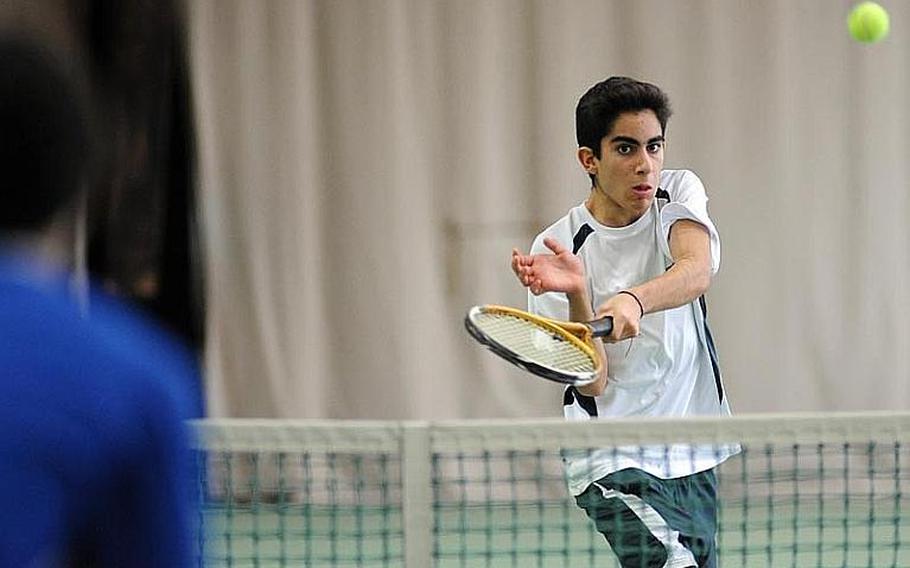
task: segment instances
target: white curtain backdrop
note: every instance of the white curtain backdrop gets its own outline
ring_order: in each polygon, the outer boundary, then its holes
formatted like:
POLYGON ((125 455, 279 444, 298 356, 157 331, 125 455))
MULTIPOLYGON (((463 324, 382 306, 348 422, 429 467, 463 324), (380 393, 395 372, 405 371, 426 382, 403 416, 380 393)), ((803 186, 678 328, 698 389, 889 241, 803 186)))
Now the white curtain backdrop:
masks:
POLYGON ((522 375, 471 343, 460 322, 466 307, 476 303, 525 304, 525 295, 507 267, 511 247, 527 248, 535 234, 588 195, 587 179, 575 162, 574 106, 586 88, 609 75, 629 75, 656 83, 669 93, 676 112, 668 128, 667 167, 693 169, 704 180, 723 243, 722 267, 708 295, 709 315, 734 411, 902 409, 910 406, 910 172, 906 163, 910 148, 910 2, 880 0, 891 13, 892 35, 881 45, 857 45, 846 33, 849 0, 377 0, 295 1, 195 0, 190 4, 192 57, 198 114, 211 307, 207 379, 211 414, 225 416, 360 418, 518 417, 561 414, 561 387, 522 375))

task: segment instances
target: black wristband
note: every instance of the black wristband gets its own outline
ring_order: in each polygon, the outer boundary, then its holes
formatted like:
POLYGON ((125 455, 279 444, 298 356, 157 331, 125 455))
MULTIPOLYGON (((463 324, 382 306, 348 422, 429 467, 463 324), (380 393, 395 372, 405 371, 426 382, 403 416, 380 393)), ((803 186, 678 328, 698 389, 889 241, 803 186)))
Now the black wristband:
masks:
POLYGON ((618 292, 617 291, 617 295, 622 294, 626 294, 632 297, 638 303, 640 310, 640 319, 644 314, 644 310, 643 305, 639 298, 635 294, 628 290, 622 290, 618 292))

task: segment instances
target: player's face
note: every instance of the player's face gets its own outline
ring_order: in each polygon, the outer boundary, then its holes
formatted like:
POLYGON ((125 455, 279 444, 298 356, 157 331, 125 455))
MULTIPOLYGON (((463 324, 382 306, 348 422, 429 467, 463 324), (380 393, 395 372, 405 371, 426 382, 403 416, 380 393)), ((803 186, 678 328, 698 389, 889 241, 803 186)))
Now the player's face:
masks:
POLYGON ((591 210, 601 221, 613 226, 624 226, 641 217, 649 209, 657 190, 664 157, 664 139, 661 127, 653 110, 623 113, 618 117, 611 131, 601 140, 601 158, 591 155, 587 161, 579 154, 586 171, 595 175, 596 183, 592 197, 591 210))

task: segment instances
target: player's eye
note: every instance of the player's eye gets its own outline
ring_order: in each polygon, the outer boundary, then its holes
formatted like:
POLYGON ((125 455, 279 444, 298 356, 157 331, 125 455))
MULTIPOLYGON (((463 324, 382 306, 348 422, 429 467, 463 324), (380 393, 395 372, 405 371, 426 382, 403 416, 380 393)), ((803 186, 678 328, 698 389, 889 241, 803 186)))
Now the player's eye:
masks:
POLYGON ((649 153, 653 154, 657 153, 662 149, 663 143, 659 142, 657 142, 648 145, 647 149, 649 153))
POLYGON ((617 154, 618 153, 621 155, 627 155, 631 154, 633 150, 633 146, 629 144, 621 144, 616 147, 617 154))

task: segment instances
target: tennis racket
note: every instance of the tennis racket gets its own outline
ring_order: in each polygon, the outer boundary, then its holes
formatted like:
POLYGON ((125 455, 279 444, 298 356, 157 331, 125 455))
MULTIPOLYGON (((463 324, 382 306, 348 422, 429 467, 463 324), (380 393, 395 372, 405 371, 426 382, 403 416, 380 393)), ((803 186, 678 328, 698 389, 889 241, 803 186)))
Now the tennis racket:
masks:
POLYGON ((596 380, 602 368, 602 362, 594 348, 593 338, 610 335, 614 321, 609 316, 586 323, 558 321, 538 316, 518 309, 494 305, 472 306, 465 318, 465 327, 470 335, 489 350, 506 360, 540 377, 561 383, 576 386, 583 386, 596 380))

